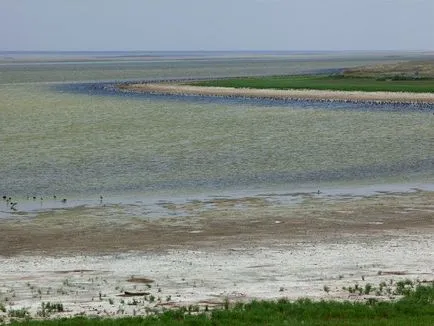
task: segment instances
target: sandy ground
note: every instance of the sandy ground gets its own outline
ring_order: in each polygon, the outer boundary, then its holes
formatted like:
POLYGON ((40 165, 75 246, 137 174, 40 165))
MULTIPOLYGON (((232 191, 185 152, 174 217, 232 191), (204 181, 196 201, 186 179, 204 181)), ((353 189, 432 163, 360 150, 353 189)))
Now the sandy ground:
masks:
POLYGON ((324 195, 300 194, 297 203, 271 204, 262 198, 216 199, 211 202, 187 203, 171 209, 190 211, 190 216, 183 218, 167 218, 147 220, 133 219, 116 223, 91 212, 79 212, 82 217, 72 218, 78 213, 74 209, 57 212, 47 212, 33 219, 15 219, 0 221, 0 301, 7 310, 0 315, 6 321, 9 311, 24 308, 36 317, 43 302, 62 303, 66 312, 54 313, 50 317, 77 315, 119 316, 151 313, 155 310, 171 307, 197 305, 200 310, 220 306, 227 300, 231 302, 284 297, 294 299, 301 297, 335 299, 364 300, 374 295, 353 294, 342 288, 370 283, 376 286, 380 283, 408 279, 424 282, 434 281, 434 191, 415 191, 408 193, 385 193, 367 196, 328 197, 324 195), (213 209, 203 209, 211 204, 213 209))
POLYGON ((147 84, 137 84, 123 85, 119 88, 126 91, 143 92, 147 92, 160 94, 181 95, 223 96, 231 96, 261 98, 278 99, 310 100, 325 101, 340 101, 359 102, 382 103, 434 103, 434 93, 417 93, 395 92, 373 92, 351 91, 336 91, 314 90, 288 90, 266 89, 233 88, 227 87, 207 87, 172 84, 147 84))

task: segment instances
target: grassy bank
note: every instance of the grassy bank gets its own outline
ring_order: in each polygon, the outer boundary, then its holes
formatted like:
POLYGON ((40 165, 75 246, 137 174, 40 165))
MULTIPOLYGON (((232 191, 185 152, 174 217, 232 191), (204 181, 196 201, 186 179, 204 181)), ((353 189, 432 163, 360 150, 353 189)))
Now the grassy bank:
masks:
POLYGON ((397 92, 406 92, 429 93, 434 92, 434 60, 428 60, 424 61, 414 61, 400 62, 393 64, 372 65, 345 69, 339 74, 331 75, 271 76, 244 78, 236 78, 196 82, 194 85, 201 86, 230 87, 239 88, 268 89, 303 89, 326 90, 349 91, 361 91, 372 92, 376 91, 397 92))
POLYGON ((394 302, 380 302, 373 298, 360 303, 327 301, 315 302, 305 299, 293 302, 283 299, 275 302, 257 301, 246 304, 239 303, 230 308, 228 300, 222 310, 197 312, 198 307, 191 306, 183 309, 167 311, 161 314, 145 317, 134 317, 114 319, 77 318, 46 321, 35 321, 15 322, 11 325, 33 325, 37 326, 70 325, 213 325, 345 325, 430 325, 434 324, 434 284, 428 285, 420 285, 413 289, 403 287, 404 297, 394 302))
POLYGON ((434 92, 434 78, 417 78, 399 77, 399 76, 387 78, 383 77, 376 78, 372 77, 357 77, 341 75, 332 76, 322 75, 303 75, 299 76, 278 76, 235 78, 195 82, 191 85, 199 86, 224 87, 262 89, 304 89, 327 90, 352 91, 361 91, 372 92, 376 91, 399 92, 405 92, 428 93, 434 92))

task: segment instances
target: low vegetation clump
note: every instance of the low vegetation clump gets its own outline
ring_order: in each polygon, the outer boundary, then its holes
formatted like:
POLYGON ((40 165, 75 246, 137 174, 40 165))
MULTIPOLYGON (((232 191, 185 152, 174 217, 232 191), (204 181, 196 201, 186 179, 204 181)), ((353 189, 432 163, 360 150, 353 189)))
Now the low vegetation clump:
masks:
POLYGON ((22 309, 12 309, 8 311, 8 316, 14 318, 18 318, 22 319, 25 318, 29 318, 30 316, 30 315, 29 311, 25 308, 20 308, 22 309))
POLYGON ((42 308, 38 311, 38 315, 42 317, 47 317, 51 315, 52 313, 63 312, 64 310, 63 304, 61 303, 54 303, 46 302, 48 303, 42 302, 41 307, 42 308))
MULTIPOLYGON (((197 306, 166 311, 162 313, 144 317, 133 317, 114 319, 108 319, 77 317, 68 319, 16 322, 12 322, 12 325, 33 325, 37 326, 66 325, 197 325, 330 325, 434 325, 434 283, 427 285, 418 285, 413 288, 404 282, 396 287, 404 290, 402 299, 395 301, 366 300, 365 302, 348 302, 326 301, 315 302, 308 299, 302 299, 292 302, 286 299, 281 299, 277 301, 255 301, 248 303, 239 303, 233 304, 226 300, 223 309, 211 311, 201 309, 197 306)), ((370 288, 365 288, 364 292, 371 292, 370 288)))

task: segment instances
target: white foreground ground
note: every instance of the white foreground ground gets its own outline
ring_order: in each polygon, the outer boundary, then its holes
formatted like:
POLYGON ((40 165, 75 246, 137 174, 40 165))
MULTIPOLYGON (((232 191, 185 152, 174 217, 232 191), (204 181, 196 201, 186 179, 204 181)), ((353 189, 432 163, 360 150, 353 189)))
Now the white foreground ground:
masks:
MULTIPOLYGON (((3 254, 0 258, 0 300, 7 312, 0 312, 0 318, 6 321, 11 311, 25 308, 36 318, 43 302, 62 303, 65 311, 52 314, 51 317, 78 315, 119 316, 144 314, 170 307, 196 305, 202 310, 222 305, 227 300, 232 302, 256 299, 296 298, 365 300, 370 297, 389 299, 395 296, 358 295, 342 288, 392 282, 407 279, 423 282, 434 281, 434 192, 420 192, 388 194, 367 197, 330 200, 309 195, 299 204, 291 208, 277 205, 268 206, 251 198, 244 199, 245 210, 239 210, 240 202, 219 201, 209 216, 196 206, 201 213, 193 219, 186 219, 181 223, 172 220, 148 222, 134 221, 127 225, 99 225, 97 233, 90 223, 84 225, 82 220, 68 226, 72 236, 64 237, 66 229, 58 228, 48 216, 28 222, 2 222, 0 230, 0 247, 3 254), (113 246, 105 252, 100 245, 113 246), (92 233, 86 234, 85 230, 93 229, 92 233)), ((63 225, 62 214, 53 214, 58 224, 63 225)), ((72 216, 66 215, 65 220, 70 220, 72 216)))
POLYGON ((434 243, 432 235, 425 234, 397 235, 387 241, 376 243, 356 243, 340 244, 300 243, 279 248, 236 248, 216 251, 196 251, 182 250, 159 254, 133 253, 115 255, 60 257, 21 256, 0 260, 1 288, 2 295, 8 298, 6 305, 7 309, 29 308, 33 316, 41 309, 41 302, 62 302, 66 312, 56 315, 101 315, 146 314, 152 307, 197 304, 203 307, 222 304, 227 297, 231 301, 241 300, 309 297, 314 299, 331 298, 357 300, 365 298, 341 289, 358 284, 363 287, 367 283, 377 284, 392 279, 433 280, 434 243), (124 297, 125 291, 138 293, 145 292, 149 293, 146 301, 143 295, 124 297), (153 280, 147 287, 142 278, 153 280), (326 293, 323 286, 330 287, 330 292, 326 293), (152 294, 155 302, 149 302, 152 294))

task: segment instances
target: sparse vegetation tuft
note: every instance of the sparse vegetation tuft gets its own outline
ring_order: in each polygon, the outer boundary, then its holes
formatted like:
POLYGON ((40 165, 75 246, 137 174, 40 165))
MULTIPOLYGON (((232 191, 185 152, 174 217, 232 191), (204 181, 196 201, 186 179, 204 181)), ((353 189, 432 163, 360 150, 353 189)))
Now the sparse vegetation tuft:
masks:
POLYGON ((28 310, 29 309, 23 308, 19 309, 10 309, 8 312, 8 316, 14 318, 18 318, 22 319, 25 318, 29 318, 30 316, 30 314, 28 310))

